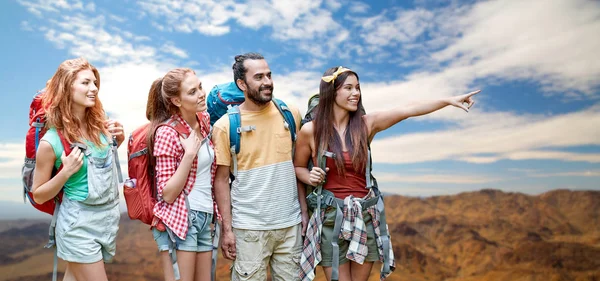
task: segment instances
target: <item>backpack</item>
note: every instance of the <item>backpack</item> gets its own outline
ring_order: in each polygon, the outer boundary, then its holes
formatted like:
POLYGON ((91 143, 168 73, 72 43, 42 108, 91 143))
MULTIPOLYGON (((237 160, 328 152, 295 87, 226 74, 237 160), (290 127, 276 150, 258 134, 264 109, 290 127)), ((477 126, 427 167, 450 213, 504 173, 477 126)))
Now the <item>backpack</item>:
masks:
MULTIPOLYGON (((36 153, 41 139, 47 131, 45 109, 43 106, 43 101, 45 89, 37 92, 30 105, 29 116, 29 123, 30 127, 26 135, 25 142, 25 149, 26 154, 24 164, 22 167, 23 193, 24 200, 28 199, 32 206, 38 210, 53 216, 55 211, 59 209, 55 207, 62 201, 63 192, 62 189, 54 199, 41 204, 36 203, 33 198, 32 187, 36 161, 36 153)), ((72 149, 70 145, 59 130, 57 131, 64 149, 65 155, 69 155, 72 149)), ((62 164, 58 169, 53 169, 52 174, 53 178, 62 168, 62 164)))
POLYGON ((316 107, 318 106, 319 100, 319 94, 317 93, 310 97, 308 103, 307 111, 304 118, 301 121, 301 127, 306 123, 310 122, 310 121, 314 120, 316 113, 316 107))
MULTIPOLYGON (((154 174, 155 163, 152 163, 148 154, 147 139, 147 133, 151 126, 151 122, 139 127, 130 134, 127 148, 128 162, 128 174, 129 178, 125 180, 123 192, 127 207, 128 216, 134 220, 139 220, 146 224, 151 225, 153 221, 154 217, 153 209, 158 200, 154 174)), ((182 137, 187 138, 189 132, 185 125, 175 120, 169 119, 157 127, 157 129, 162 126, 169 126, 178 132, 182 137)))
POLYGON ((244 102, 245 98, 243 93, 237 86, 235 82, 230 82, 228 83, 220 84, 213 87, 209 93, 207 99, 207 110, 210 116, 210 120, 211 126, 223 115, 227 112, 228 108, 239 105, 244 102))

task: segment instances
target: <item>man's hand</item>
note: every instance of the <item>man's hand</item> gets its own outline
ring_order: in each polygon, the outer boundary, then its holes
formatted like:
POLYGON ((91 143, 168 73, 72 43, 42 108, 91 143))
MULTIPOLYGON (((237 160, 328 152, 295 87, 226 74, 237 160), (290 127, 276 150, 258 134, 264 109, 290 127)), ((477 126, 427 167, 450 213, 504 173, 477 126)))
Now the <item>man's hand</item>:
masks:
POLYGON ((236 256, 236 249, 235 234, 230 229, 229 231, 225 231, 223 232, 221 245, 223 256, 227 259, 231 260, 235 260, 236 256))

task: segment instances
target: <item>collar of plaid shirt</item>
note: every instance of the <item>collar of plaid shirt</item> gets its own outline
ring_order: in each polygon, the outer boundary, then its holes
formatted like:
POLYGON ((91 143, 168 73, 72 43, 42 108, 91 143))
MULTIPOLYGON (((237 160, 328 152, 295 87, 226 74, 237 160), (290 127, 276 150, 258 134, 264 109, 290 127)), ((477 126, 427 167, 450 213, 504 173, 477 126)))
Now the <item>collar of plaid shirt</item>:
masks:
MULTIPOLYGON (((183 156, 183 148, 181 145, 178 134, 157 134, 155 137, 154 154, 156 156, 156 183, 159 196, 162 194, 162 190, 168 181, 174 174, 183 156)), ((160 220, 180 238, 185 239, 189 225, 188 224, 188 215, 186 205, 183 191, 171 205, 162 200, 158 201, 154 208, 155 219, 152 225, 156 225, 160 220)), ((202 138, 210 137, 210 115, 205 111, 197 114, 201 129, 202 138)), ((194 160, 184 187, 184 192, 189 194, 193 187, 197 170, 197 161, 194 160)), ((216 203, 214 195, 214 180, 216 169, 216 159, 213 159, 211 167, 211 175, 212 193, 214 216, 217 220, 221 220, 216 203)), ((191 132, 191 126, 178 115, 174 115, 170 118, 183 124, 191 132)), ((213 142, 209 139, 209 145, 214 149, 213 142)))

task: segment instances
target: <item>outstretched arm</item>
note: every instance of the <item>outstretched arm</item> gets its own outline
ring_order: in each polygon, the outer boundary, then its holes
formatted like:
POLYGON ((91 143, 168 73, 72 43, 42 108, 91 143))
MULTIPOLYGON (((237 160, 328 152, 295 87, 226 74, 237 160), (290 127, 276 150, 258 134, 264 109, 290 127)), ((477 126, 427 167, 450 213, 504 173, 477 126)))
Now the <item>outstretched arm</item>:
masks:
POLYGON ((372 139, 376 133, 385 130, 399 122, 410 117, 425 115, 443 108, 450 105, 463 109, 467 112, 474 103, 472 96, 480 92, 480 89, 467 94, 435 100, 423 101, 416 101, 404 106, 390 110, 372 113, 365 115, 365 120, 369 129, 369 139, 372 139))

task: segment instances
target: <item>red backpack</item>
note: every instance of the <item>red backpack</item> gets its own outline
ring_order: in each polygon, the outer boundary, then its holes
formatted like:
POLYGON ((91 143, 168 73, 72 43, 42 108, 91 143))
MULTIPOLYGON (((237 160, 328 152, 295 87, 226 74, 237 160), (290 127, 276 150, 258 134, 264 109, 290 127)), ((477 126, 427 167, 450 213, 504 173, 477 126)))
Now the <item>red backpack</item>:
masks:
MULTIPOLYGON (((57 202, 60 203, 62 201, 63 191, 61 190, 54 200, 49 200, 46 202, 38 205, 33 199, 33 195, 31 191, 36 160, 36 153, 41 139, 47 130, 46 124, 46 113, 42 103, 45 92, 45 88, 36 93, 30 106, 29 119, 29 123, 30 127, 27 133, 25 143, 26 153, 25 162, 22 168, 22 175, 24 191, 24 201, 26 196, 32 205, 37 209, 48 214, 53 215, 57 202)), ((58 133, 66 155, 69 155, 71 151, 71 147, 59 130, 58 133)), ((52 176, 56 175, 62 168, 62 164, 58 169, 53 169, 52 176)))
MULTIPOLYGON (((123 191, 127 207, 129 217, 135 220, 139 220, 146 224, 151 225, 154 218, 153 208, 157 202, 157 193, 154 172, 155 163, 151 163, 146 140, 147 134, 151 124, 149 123, 138 128, 132 132, 129 138, 127 150, 128 158, 128 172, 129 178, 125 180, 123 191)), ((169 126, 178 132, 182 137, 187 138, 189 132, 184 124, 172 119, 169 119, 157 127, 157 129, 162 126, 169 126)))

